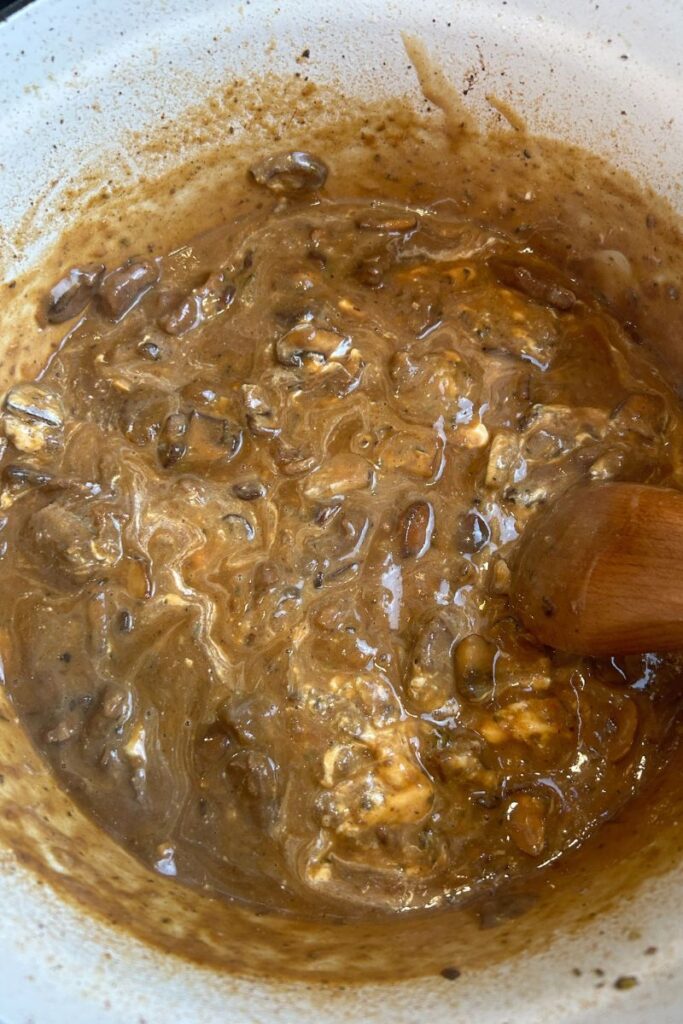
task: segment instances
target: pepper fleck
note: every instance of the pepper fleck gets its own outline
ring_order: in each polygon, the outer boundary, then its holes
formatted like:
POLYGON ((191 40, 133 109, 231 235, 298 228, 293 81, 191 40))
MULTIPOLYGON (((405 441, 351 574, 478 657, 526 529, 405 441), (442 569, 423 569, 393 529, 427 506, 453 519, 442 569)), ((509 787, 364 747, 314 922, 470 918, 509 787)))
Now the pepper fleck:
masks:
POLYGON ((457 980, 461 975, 461 971, 454 967, 445 967, 440 973, 442 977, 448 980, 457 980))
POLYGON ((638 979, 634 976, 619 976, 614 983, 614 988, 620 991, 626 991, 631 989, 638 985, 638 979))

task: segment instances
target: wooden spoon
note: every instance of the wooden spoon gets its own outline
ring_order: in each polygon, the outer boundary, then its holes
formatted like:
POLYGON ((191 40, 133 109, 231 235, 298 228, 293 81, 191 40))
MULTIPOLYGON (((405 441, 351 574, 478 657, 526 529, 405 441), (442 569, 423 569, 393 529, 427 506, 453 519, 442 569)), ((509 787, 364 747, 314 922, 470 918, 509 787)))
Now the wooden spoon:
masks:
POLYGON ((593 656, 683 649, 683 491, 623 482, 581 485, 561 496, 532 522, 523 535, 512 568, 511 603, 525 627, 543 644, 566 651, 593 656))

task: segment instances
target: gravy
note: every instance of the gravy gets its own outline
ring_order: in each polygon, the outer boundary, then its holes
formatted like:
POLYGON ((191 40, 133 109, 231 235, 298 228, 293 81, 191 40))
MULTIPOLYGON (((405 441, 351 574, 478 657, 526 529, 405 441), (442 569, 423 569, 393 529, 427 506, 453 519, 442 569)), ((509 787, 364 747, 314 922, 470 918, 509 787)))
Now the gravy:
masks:
POLYGON ((138 254, 117 267, 94 264, 69 269, 44 302, 48 322, 76 321, 36 382, 16 385, 5 399, 0 616, 8 659, 7 684, 25 723, 69 790, 117 837, 160 874, 259 906, 344 916, 452 905, 536 872, 582 842, 628 801, 665 757, 677 658, 582 660, 540 649, 519 630, 507 607, 508 562, 519 533, 543 503, 585 478, 678 484, 681 431, 680 405, 609 287, 626 271, 618 253, 607 250, 579 273, 542 220, 510 225, 496 210, 471 211, 444 189, 427 203, 413 201, 414 177, 384 191, 380 168, 373 198, 328 195, 328 168, 320 156, 269 152, 252 166, 251 182, 232 219, 165 256, 138 254))

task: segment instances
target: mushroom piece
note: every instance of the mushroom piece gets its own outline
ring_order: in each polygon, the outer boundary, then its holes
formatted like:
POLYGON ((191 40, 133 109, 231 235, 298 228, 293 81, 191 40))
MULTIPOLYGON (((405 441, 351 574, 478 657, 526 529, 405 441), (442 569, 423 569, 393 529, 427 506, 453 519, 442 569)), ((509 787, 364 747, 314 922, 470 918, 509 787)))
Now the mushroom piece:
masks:
POLYGON ((454 694, 454 683, 451 653, 454 643, 454 633, 445 618, 437 615, 428 621, 422 629, 415 643, 409 665, 408 677, 405 684, 406 697, 421 712, 433 711, 440 707, 454 694))
POLYGON ((194 329, 201 321, 201 308, 200 299, 195 293, 191 294, 183 298, 159 318, 158 325, 164 332, 172 336, 179 337, 194 329))
POLYGON ((290 194, 315 191, 323 187, 328 176, 328 168, 321 160, 307 152, 295 150, 266 157, 251 166, 249 172, 256 183, 277 193, 290 194))
POLYGON ((488 544, 491 538, 491 529, 485 517, 475 510, 471 510, 460 518, 456 526, 455 539, 456 548, 459 553, 468 555, 475 554, 488 544))
POLYGON ((545 265, 540 264, 532 271, 529 267, 498 259, 490 264, 495 275, 501 283, 522 293, 535 301, 552 307, 562 312, 570 311, 577 302, 576 293, 553 278, 551 269, 545 265))
POLYGON ((511 483, 518 483, 524 476, 525 465, 519 454, 520 442, 518 436, 508 431, 501 431, 493 438, 490 448, 485 477, 485 483, 487 487, 498 490, 511 483))
POLYGON ((164 468, 170 468, 179 462, 187 452, 187 433, 190 419, 183 413, 176 413, 169 416, 164 423, 160 436, 158 450, 159 460, 164 468))
POLYGON ((122 319, 159 280, 159 266, 153 261, 133 258, 111 272, 101 281, 98 291, 100 308, 107 318, 116 322, 122 319))
POLYGON ((331 360, 343 360, 351 350, 352 342, 350 337, 331 329, 317 328, 313 324, 304 322, 296 325, 288 331, 276 342, 275 349, 278 361, 284 366, 301 367, 305 361, 321 365, 331 360))
POLYGON ((309 448, 290 445, 280 440, 276 445, 273 455, 280 471, 284 476, 291 477, 306 474, 313 470, 318 462, 317 456, 309 448))
POLYGON ((236 423, 228 419, 194 411, 190 417, 188 436, 188 464, 193 465, 202 465, 218 461, 232 461, 240 451, 242 446, 242 431, 236 423))
POLYGON ((280 434, 280 425, 271 400, 263 387, 258 384, 242 384, 241 389, 247 424, 251 433, 257 436, 273 437, 280 434))
POLYGON ((267 492, 266 486, 259 480, 250 478, 235 483, 232 487, 232 493, 239 499, 243 501, 252 501, 257 500, 265 496, 267 492))
POLYGON ((491 698, 494 688, 493 668, 497 648, 478 634, 470 634, 461 640, 454 651, 454 664, 456 684, 459 694, 470 703, 485 703, 491 698))
POLYGON ((2 472, 2 480, 4 484, 11 488, 20 489, 28 487, 45 487, 51 484, 54 479, 51 474, 41 471, 33 467, 14 464, 10 464, 5 466, 2 472))
MULTIPOLYGON (((169 304, 158 320, 159 327, 168 334, 175 336, 181 336, 196 328, 203 322, 227 310, 233 304, 236 294, 236 288, 224 269, 211 274, 202 286, 193 290, 187 295, 177 297, 175 301, 169 304)), ((169 294, 165 298, 167 302, 173 299, 173 295, 169 294)))
POLYGON ((58 324, 74 318, 83 311, 91 299, 105 271, 104 264, 89 264, 82 267, 73 267, 53 286, 48 294, 46 304, 46 317, 49 323, 58 324))
POLYGON ((378 289, 383 288, 386 270, 382 256, 376 255, 360 260, 355 269, 354 276, 357 281, 366 287, 373 289, 378 289))
POLYGON ((430 503, 422 500, 413 503, 404 510, 399 518, 398 530, 400 539, 400 550, 402 558, 421 558, 430 548, 434 526, 434 512, 430 503))
POLYGON ((158 450, 160 462, 164 468, 169 468, 183 460, 183 468, 200 468, 219 461, 231 461, 240 451, 242 444, 242 432, 237 425, 226 419, 194 411, 190 413, 174 413, 168 416, 160 433, 158 450))
POLYGON ((39 384, 31 383, 24 383, 11 388, 5 399, 3 421, 5 435, 17 449, 25 453, 35 453, 60 441, 64 420, 64 411, 60 396, 39 384))
POLYGON ((542 853, 546 840, 546 811, 544 801, 539 797, 524 793, 520 793, 514 796, 508 807, 508 818, 510 837, 519 849, 530 856, 537 857, 542 853))
POLYGON ((117 564, 122 556, 121 530, 118 522, 111 514, 86 513, 76 506, 68 507, 59 502, 52 502, 32 515, 27 524, 28 537, 43 556, 48 564, 61 574, 65 571, 73 580, 83 580, 117 564))
POLYGON ((63 408, 60 398, 53 392, 37 384, 30 383, 16 385, 8 392, 5 401, 5 408, 12 413, 42 422, 52 427, 59 428, 63 426, 63 408))

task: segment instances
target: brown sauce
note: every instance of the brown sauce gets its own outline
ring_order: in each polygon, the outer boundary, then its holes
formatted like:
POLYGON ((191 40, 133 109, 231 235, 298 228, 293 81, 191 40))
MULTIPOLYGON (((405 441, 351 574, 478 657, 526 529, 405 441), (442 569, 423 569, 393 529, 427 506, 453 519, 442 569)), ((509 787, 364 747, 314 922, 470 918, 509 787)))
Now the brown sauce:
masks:
MULTIPOLYGON (((508 562, 518 534, 542 504, 587 477, 680 484, 681 414, 677 397, 643 341, 638 273, 620 252, 567 246, 573 226, 549 216, 548 196, 513 195, 533 158, 524 142, 489 144, 462 190, 451 185, 458 156, 426 185, 413 168, 387 182, 382 164, 356 196, 334 190, 334 165, 326 183, 316 161, 282 168, 283 192, 270 192, 264 167, 235 202, 232 219, 165 256, 139 255, 129 264, 79 267, 43 307, 50 319, 79 318, 35 384, 15 387, 5 402, 0 581, 7 685, 27 727, 71 793, 111 832, 158 872, 213 892, 288 911, 343 916, 451 905, 529 877, 584 841, 638 793, 668 756, 678 659, 580 660, 540 649, 520 631, 507 609, 508 562), (492 156, 517 175, 490 183, 492 156)), ((561 182, 567 167, 551 147, 543 172, 561 182)))

